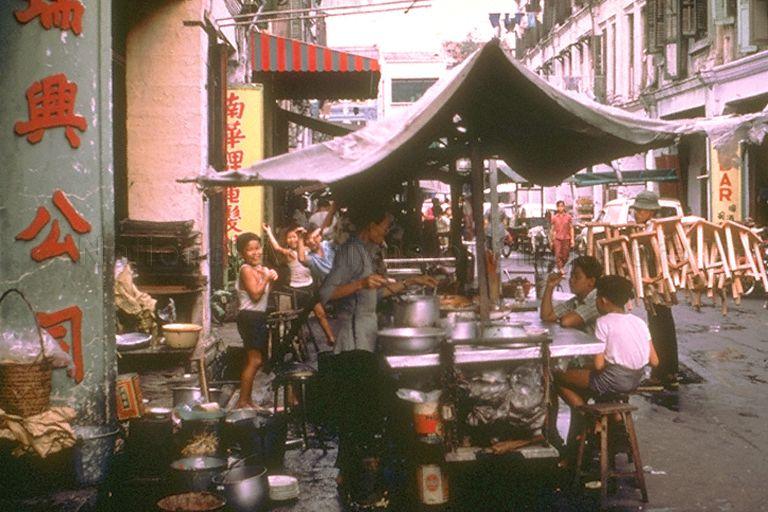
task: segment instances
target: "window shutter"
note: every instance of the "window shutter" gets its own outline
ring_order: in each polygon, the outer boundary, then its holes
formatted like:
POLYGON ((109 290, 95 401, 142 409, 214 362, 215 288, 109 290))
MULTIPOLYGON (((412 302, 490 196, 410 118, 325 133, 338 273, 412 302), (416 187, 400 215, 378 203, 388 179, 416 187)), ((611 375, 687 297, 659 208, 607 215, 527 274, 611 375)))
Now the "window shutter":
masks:
POLYGON ((695 13, 696 37, 701 38, 707 35, 709 31, 708 16, 708 0, 695 0, 695 13))
POLYGON ((679 0, 666 0, 665 5, 666 36, 665 41, 667 43, 673 43, 678 42, 680 35, 679 6, 679 0))
MULTIPOLYGON (((666 18, 665 13, 665 0, 655 0, 655 42, 658 51, 662 51, 666 41, 666 27, 665 22, 666 18)), ((667 0, 672 1, 674 0, 667 0)))
POLYGON ((656 0, 648 0, 645 9, 645 41, 646 51, 649 53, 654 53, 660 50, 659 49, 656 44, 656 38, 657 40, 656 32, 658 28, 656 24, 656 8, 657 4, 656 0))
POLYGON ((681 21, 680 30, 682 35, 691 37, 697 35, 696 10, 696 0, 682 0, 681 5, 681 21))
POLYGON ((751 52, 756 49, 752 44, 751 38, 750 1, 748 0, 738 0, 737 7, 737 39, 740 52, 751 52))

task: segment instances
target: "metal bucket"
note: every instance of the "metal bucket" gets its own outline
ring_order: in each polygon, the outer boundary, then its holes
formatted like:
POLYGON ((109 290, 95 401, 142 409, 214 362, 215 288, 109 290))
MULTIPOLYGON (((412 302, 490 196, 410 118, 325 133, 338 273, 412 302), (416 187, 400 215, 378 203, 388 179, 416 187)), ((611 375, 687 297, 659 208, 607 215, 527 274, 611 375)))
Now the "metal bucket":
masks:
POLYGON ((77 483, 83 486, 91 486, 102 482, 107 476, 114 450, 118 429, 108 426, 74 426, 77 438, 73 453, 73 461, 77 483))

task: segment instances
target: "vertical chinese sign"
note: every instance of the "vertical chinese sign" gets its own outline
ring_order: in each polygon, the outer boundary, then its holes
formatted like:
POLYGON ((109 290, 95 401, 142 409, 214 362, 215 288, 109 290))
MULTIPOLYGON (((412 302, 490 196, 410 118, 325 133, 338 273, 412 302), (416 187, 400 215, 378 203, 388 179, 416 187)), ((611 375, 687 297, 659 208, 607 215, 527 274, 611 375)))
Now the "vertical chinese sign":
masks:
MULTIPOLYGON (((63 369, 54 371, 51 404, 73 406, 78 414, 77 423, 101 424, 111 420, 116 361, 114 338, 113 273, 114 257, 111 92, 111 2, 104 0, 13 0, 0 13, 0 57, 5 71, 0 76, 0 153, 2 157, 0 199, 0 289, 19 288, 35 307, 38 322, 74 360, 74 370, 68 373, 63 369)), ((14 307, 2 310, 9 316, 18 312, 14 307)))
MULTIPOLYGON (((262 86, 258 84, 229 86, 225 105, 227 122, 226 131, 227 172, 246 168, 264 158, 264 119, 263 106, 264 98, 262 86)), ((259 234, 262 230, 264 201, 264 187, 232 187, 227 189, 227 222, 226 231, 228 239, 233 240, 241 233, 249 231, 259 234)))
POLYGON ((741 221, 742 217, 743 202, 742 185, 741 152, 736 149, 736 155, 732 158, 723 159, 721 154, 710 144, 710 174, 711 220, 717 223, 727 220, 741 221), (720 164, 724 159, 736 163, 726 168, 720 164))

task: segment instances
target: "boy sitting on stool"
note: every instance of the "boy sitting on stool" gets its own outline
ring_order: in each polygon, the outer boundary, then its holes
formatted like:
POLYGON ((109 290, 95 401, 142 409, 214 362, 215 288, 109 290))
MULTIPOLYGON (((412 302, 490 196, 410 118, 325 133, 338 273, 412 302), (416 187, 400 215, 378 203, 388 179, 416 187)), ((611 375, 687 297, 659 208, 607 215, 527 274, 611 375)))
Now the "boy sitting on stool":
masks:
POLYGON ((575 412, 578 407, 583 406, 590 397, 596 398, 614 393, 628 393, 635 390, 641 381, 645 365, 657 366, 659 361, 651 340, 650 333, 646 324, 642 319, 625 311, 625 305, 633 295, 633 288, 631 283, 623 277, 611 275, 598 278, 596 285, 597 293, 596 306, 601 315, 596 321, 595 336, 605 343, 605 351, 594 356, 594 369, 572 369, 554 374, 556 386, 559 394, 571 408, 571 425, 568 438, 570 444, 578 430, 573 427, 578 416, 575 412))

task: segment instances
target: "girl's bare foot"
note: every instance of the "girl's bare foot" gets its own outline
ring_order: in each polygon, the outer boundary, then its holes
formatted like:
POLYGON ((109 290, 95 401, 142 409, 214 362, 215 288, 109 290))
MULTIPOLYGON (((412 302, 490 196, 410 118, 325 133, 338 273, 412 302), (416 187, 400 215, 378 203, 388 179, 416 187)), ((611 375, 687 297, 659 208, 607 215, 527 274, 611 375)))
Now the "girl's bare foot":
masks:
POLYGON ((257 409, 256 405, 252 402, 248 401, 238 401, 236 405, 236 409, 257 409))

